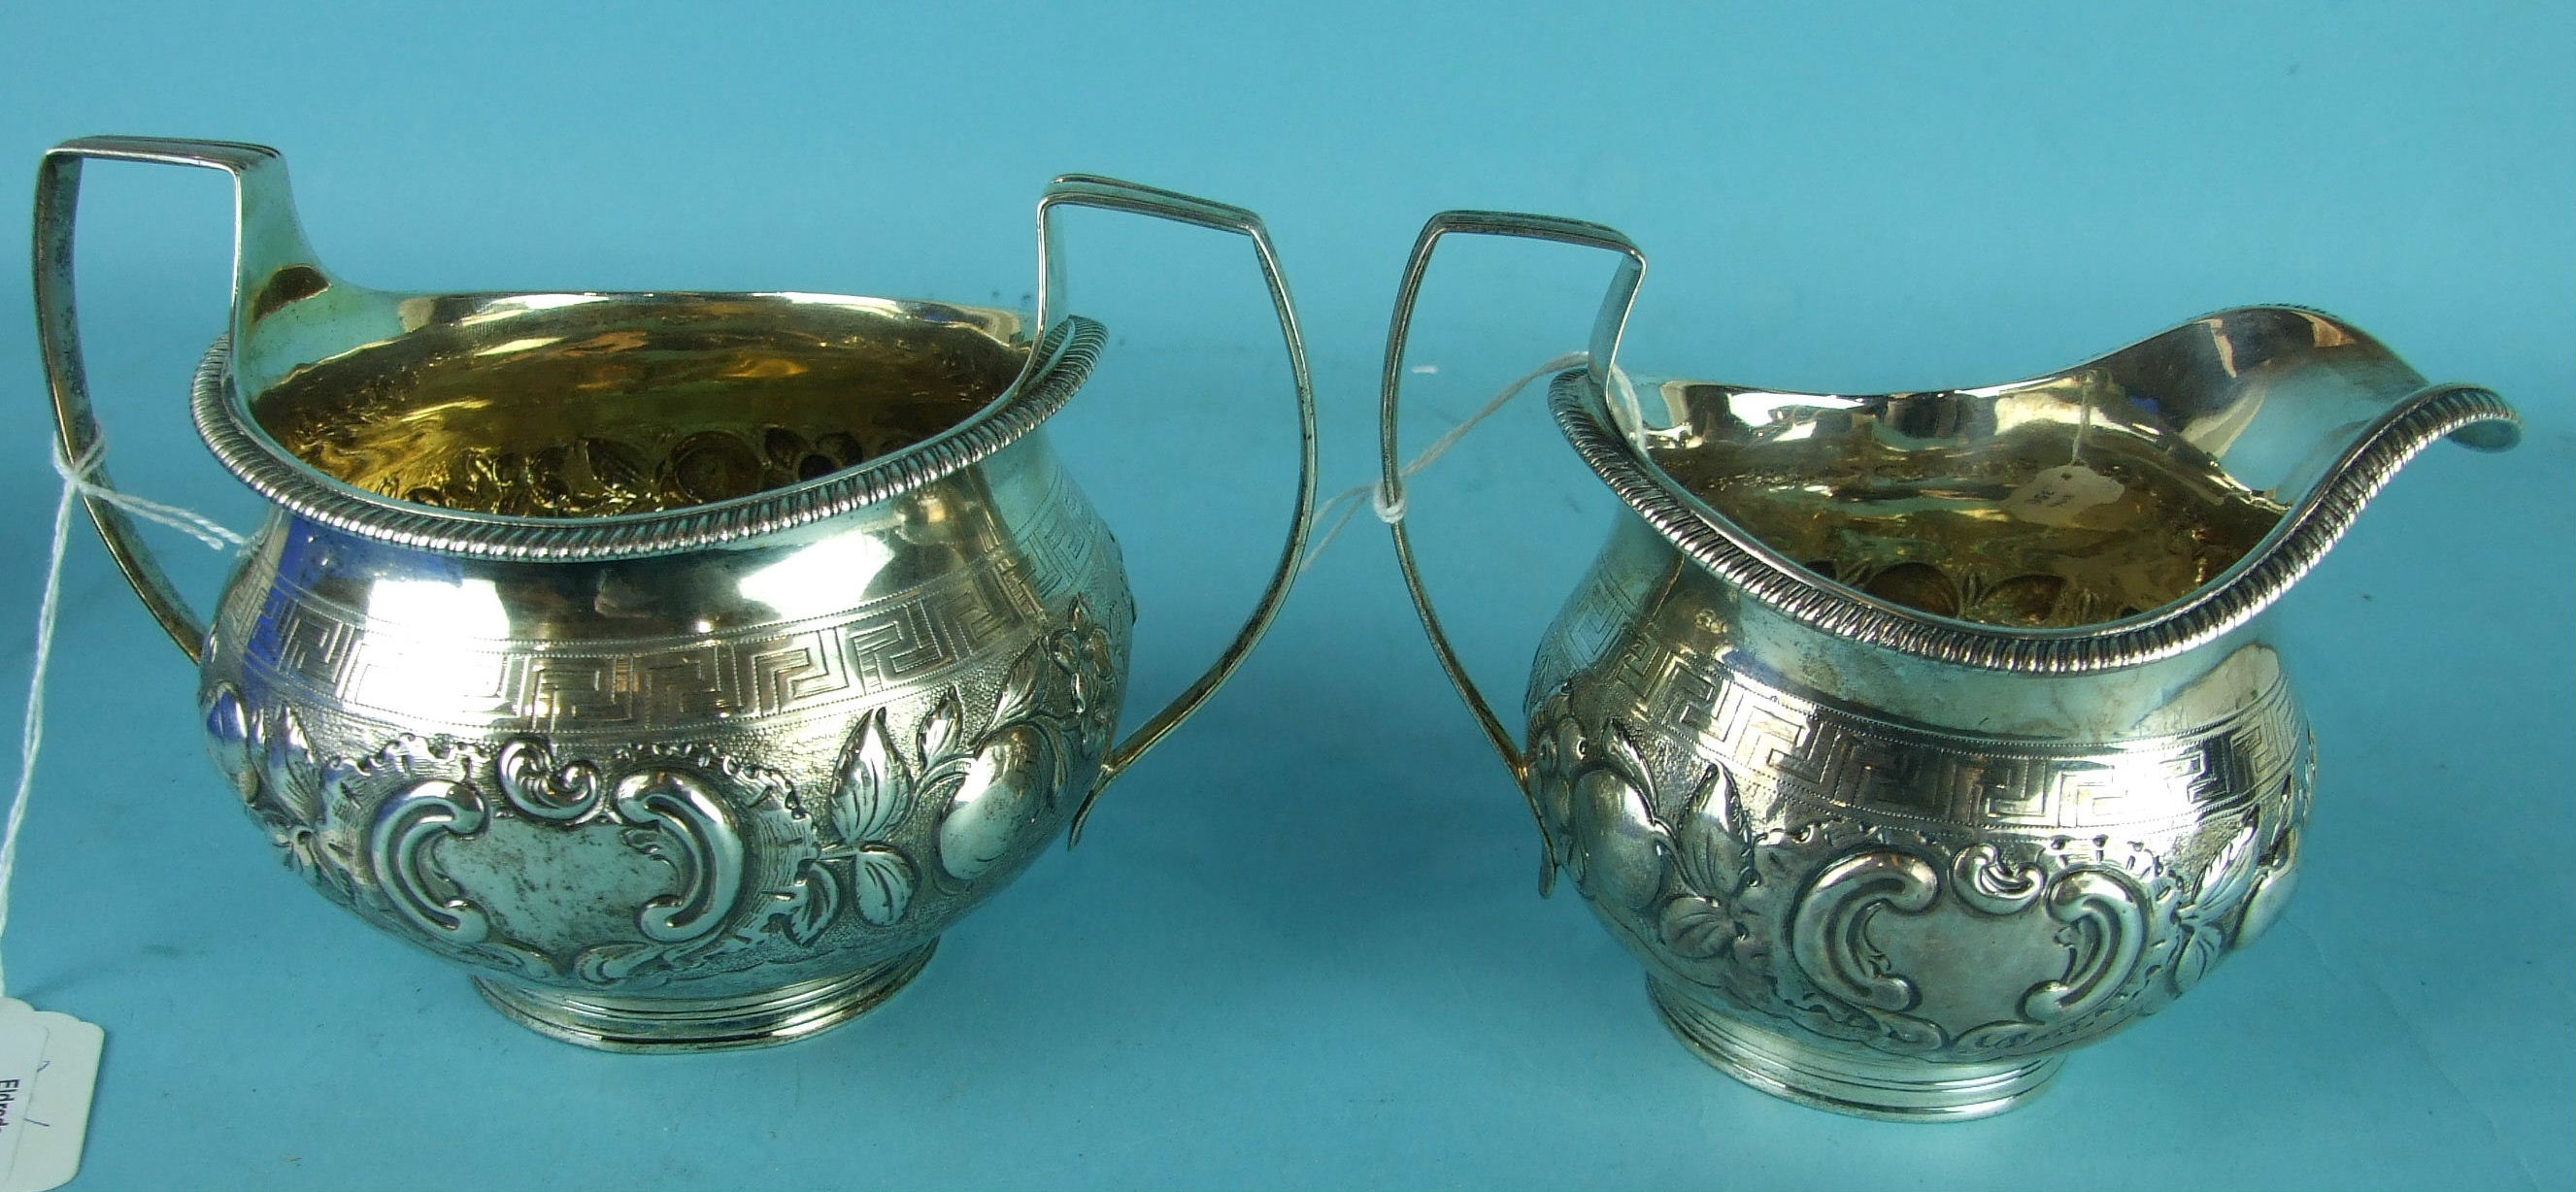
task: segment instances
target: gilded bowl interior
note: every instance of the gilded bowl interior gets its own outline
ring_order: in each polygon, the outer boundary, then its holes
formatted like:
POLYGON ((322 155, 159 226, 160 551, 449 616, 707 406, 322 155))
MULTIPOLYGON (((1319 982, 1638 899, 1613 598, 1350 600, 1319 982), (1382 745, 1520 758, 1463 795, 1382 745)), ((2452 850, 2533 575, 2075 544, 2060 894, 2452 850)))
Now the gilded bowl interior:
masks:
POLYGON ((2368 423, 2423 380, 2373 340, 2327 316, 2290 308, 2257 308, 2214 315, 2063 373, 1985 388, 1858 396, 1793 393, 1683 380, 1640 386, 1647 421, 1662 413, 1666 426, 1642 430, 1637 442, 1666 478, 1766 545, 1825 580, 1934 616, 1998 626, 2061 629, 2124 620, 2176 602, 2216 581, 2260 546, 2368 423))
POLYGON ((1031 351, 1021 317, 1011 312, 930 303, 798 294, 663 294, 463 295, 405 301, 405 332, 302 366, 247 400, 252 420, 292 456, 342 483, 410 503, 484 514, 575 519, 651 513, 727 501, 820 478, 936 437, 986 408, 1010 388, 1031 351))

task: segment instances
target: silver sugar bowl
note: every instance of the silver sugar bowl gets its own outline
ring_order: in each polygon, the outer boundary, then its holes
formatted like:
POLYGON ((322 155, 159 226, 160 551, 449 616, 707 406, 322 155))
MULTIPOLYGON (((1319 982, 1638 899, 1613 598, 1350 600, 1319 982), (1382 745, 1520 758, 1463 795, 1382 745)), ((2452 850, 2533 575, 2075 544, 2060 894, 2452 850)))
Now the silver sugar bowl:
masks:
POLYGON ((194 419, 217 459, 272 505, 208 623, 174 592, 118 507, 92 499, 90 515, 143 601, 194 662, 212 754, 285 863, 366 922, 466 968, 493 1006, 538 1031, 593 1048, 668 1051, 760 1046, 805 1037, 869 1010, 914 977, 950 924, 1011 881, 1059 832, 1077 832, 1100 790, 1214 693, 1272 623, 1307 535, 1315 468, 1314 407, 1294 309, 1261 221, 1244 210, 1103 178, 1061 178, 1038 201, 1041 277, 1034 314, 919 301, 797 293, 393 293, 350 285, 321 267, 297 225, 281 158, 259 145, 117 137, 70 141, 45 156, 37 204, 39 316, 63 456, 82 461, 99 441, 82 374, 70 280, 81 165, 92 158, 220 168, 236 178, 240 219, 234 311, 195 379, 194 419), (1287 343, 1302 434, 1301 478, 1282 563, 1223 656, 1173 703, 1118 740, 1134 609, 1116 541, 1048 444, 1044 424, 1081 390, 1105 341, 1100 325, 1064 311, 1052 213, 1070 205, 1109 208, 1241 233, 1252 240, 1287 343))

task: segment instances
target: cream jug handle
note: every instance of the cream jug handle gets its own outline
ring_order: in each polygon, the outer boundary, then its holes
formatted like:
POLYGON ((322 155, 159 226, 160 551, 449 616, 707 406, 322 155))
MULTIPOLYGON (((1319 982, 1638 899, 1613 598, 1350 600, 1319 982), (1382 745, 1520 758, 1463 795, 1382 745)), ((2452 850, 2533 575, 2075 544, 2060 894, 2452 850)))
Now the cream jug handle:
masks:
MULTIPOLYGON (((56 419, 57 447, 64 461, 77 466, 97 450, 100 433, 87 391, 74 296, 73 245, 81 171, 85 158, 164 163, 224 170, 235 178, 238 225, 231 338, 238 352, 255 305, 265 301, 290 302, 328 287, 329 280, 316 263, 296 220, 282 158, 273 148, 241 143, 137 137, 93 137, 66 142, 47 152, 41 164, 34 205, 33 283, 41 350, 56 419)), ((100 496, 83 494, 86 509, 120 569, 156 620, 192 661, 200 660, 207 625, 178 593, 125 512, 100 496)), ((91 465, 85 478, 97 488, 113 488, 104 467, 91 465)))
POLYGON ((1059 242, 1051 214, 1061 206, 1085 206, 1144 215, 1245 235, 1250 239, 1282 332, 1297 400, 1300 434, 1300 472, 1289 532, 1277 566, 1246 622, 1214 663, 1195 682, 1109 752, 1073 820, 1069 839, 1077 842, 1096 801, 1108 785, 1198 709, 1236 671, 1273 622, 1292 585, 1310 534, 1318 475, 1316 412, 1306 349, 1292 299, 1263 220, 1249 210, 1173 192, 1097 176, 1069 175, 1057 178, 1038 202, 1040 253, 1038 327, 1049 328, 1066 302, 1059 242))
POLYGON ((1543 837, 1541 892, 1552 887, 1555 854, 1547 823, 1529 786, 1528 759, 1469 675, 1447 637, 1424 584, 1401 512, 1405 505, 1404 478, 1398 428, 1403 361, 1419 289, 1439 239, 1451 233, 1505 236, 1555 241, 1619 253, 1622 258, 1591 332, 1587 369, 1593 384, 1606 388, 1646 264, 1643 253, 1624 234, 1603 225, 1557 217, 1509 212, 1454 210, 1437 214, 1423 227, 1406 265, 1391 322, 1382 374, 1380 502, 1395 513, 1386 514, 1407 589, 1442 668, 1529 800, 1543 837))

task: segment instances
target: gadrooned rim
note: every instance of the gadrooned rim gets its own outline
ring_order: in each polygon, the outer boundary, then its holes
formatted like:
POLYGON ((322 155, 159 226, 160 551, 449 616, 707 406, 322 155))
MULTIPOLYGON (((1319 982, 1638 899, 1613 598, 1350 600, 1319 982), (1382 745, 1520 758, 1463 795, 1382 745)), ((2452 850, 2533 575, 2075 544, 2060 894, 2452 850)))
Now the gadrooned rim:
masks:
POLYGON ((523 517, 457 512, 386 497, 330 479, 287 452, 253 424, 231 381, 229 335, 216 339, 200 362, 192 386, 192 409, 201 436, 222 465, 264 497, 312 521, 377 541, 466 557, 505 561, 577 561, 628 558, 708 547, 804 525, 906 494, 981 461, 1028 434, 1064 406, 1087 379, 1105 341, 1104 329, 1093 321, 1070 315, 1034 348, 1046 363, 964 421, 931 439, 816 480, 725 501, 661 512, 588 519, 523 517))
POLYGON ((2399 468, 2431 443, 2463 428, 2488 421, 2521 425, 2514 409, 2493 391, 2466 385, 2434 385, 2408 396, 2376 420, 2270 534, 2221 578, 2180 600, 2136 618, 2089 630, 2017 630, 1894 610, 1811 572, 1776 561, 1752 536, 1700 501, 1674 491, 1612 425, 1607 403, 1582 368, 1561 373, 1551 385, 1551 410, 1574 449, 1626 504, 1694 562, 1808 628, 1934 661, 1994 670, 2056 675, 2101 672, 2165 659, 2207 643, 2242 625, 2280 597, 2322 558, 2399 468))

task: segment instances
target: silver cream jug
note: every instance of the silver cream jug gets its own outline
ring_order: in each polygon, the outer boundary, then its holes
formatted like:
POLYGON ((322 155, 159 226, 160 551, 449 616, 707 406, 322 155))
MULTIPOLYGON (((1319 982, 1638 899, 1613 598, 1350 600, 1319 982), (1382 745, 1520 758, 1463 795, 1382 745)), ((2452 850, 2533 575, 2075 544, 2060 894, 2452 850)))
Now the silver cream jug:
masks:
POLYGON ((808 1036, 871 1009, 917 974, 948 927, 1023 870, 1058 832, 1078 833, 1094 798, 1229 678, 1277 614, 1307 536, 1315 471, 1315 415, 1302 338, 1266 229, 1250 211, 1103 178, 1060 178, 1037 203, 1041 266, 1034 313, 882 298, 792 293, 396 293, 356 286, 324 270, 299 229, 279 155, 251 144, 113 137, 72 141, 45 155, 37 196, 36 302, 63 457, 83 461, 100 441, 83 377, 71 282, 74 221, 82 163, 97 158, 216 168, 235 178, 239 225, 233 312, 193 386, 196 426, 222 465, 272 503, 209 620, 187 606, 117 506, 92 498, 88 513, 144 603, 193 662, 212 755, 273 847, 321 893, 377 927, 466 968, 491 1004, 536 1031, 603 1050, 694 1050, 768 1045, 808 1036), (1044 424, 1081 390, 1105 342, 1101 326, 1066 310, 1054 214, 1067 206, 1112 208, 1246 235, 1286 341, 1300 431, 1300 473, 1282 562, 1220 658, 1173 702, 1119 740, 1134 609, 1116 541, 1048 445, 1044 424))
POLYGON ((1524 791, 1544 837, 1542 891, 1565 869, 1605 924, 1646 965, 1653 1003, 1688 1048, 1751 1086, 1810 1105, 1892 1120, 1957 1120, 2005 1111, 2044 1089, 2068 1053, 2172 1002, 2277 917, 2294 884, 2315 778, 2314 741, 2261 614, 2332 545, 2397 468, 2439 437, 2498 451, 2518 440, 2516 414, 2489 390, 2429 383, 2367 334, 2318 311, 2280 307, 2224 310, 2056 374, 1981 388, 1868 396, 1804 394, 1679 378, 1629 377, 1615 362, 1646 259, 1626 237, 1602 225, 1508 212, 1448 212, 1423 229, 1403 279, 1384 362, 1382 500, 1404 506, 1397 440, 1401 369, 1416 293, 1439 239, 1453 232, 1555 240, 1618 253, 1619 270, 1592 334, 1588 364, 1555 377, 1550 406, 1569 443, 1626 506, 1598 558, 1542 641, 1525 695, 1526 739, 1511 733, 1468 677, 1433 610, 1403 520, 1391 524, 1407 587, 1441 663, 1524 791))

